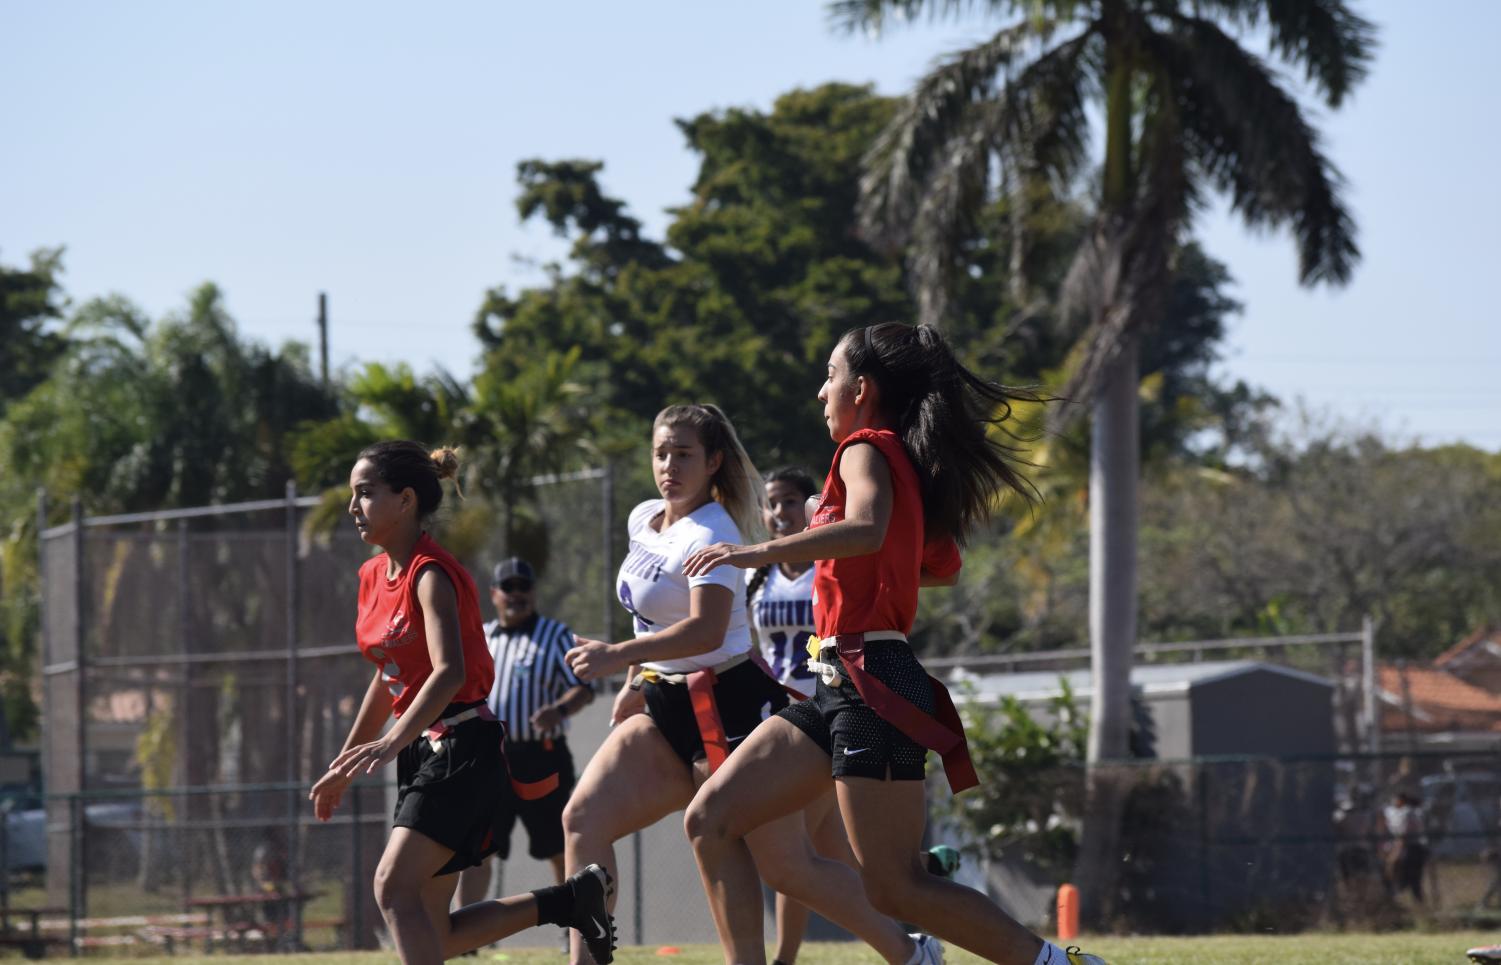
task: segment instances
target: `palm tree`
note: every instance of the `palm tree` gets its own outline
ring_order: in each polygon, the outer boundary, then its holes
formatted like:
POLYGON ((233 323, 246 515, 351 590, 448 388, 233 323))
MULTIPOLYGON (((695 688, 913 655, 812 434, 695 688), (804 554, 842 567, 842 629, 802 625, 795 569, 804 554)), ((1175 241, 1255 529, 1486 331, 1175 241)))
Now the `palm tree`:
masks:
MULTIPOLYGON (((1104 127, 1104 156, 1096 191, 1099 210, 1059 295, 1058 314, 1084 321, 1061 395, 1092 405, 1090 485, 1090 634, 1095 683, 1088 754, 1092 763, 1126 756, 1130 722, 1129 675, 1136 620, 1136 484, 1139 472, 1138 342, 1163 311, 1173 252, 1205 192, 1216 189, 1251 227, 1290 227, 1299 249, 1301 283, 1344 284, 1358 258, 1353 221, 1341 197, 1341 182, 1303 108, 1268 64, 1241 44, 1243 34, 1265 35, 1272 56, 1302 71, 1311 92, 1336 109, 1365 74, 1374 50, 1374 27, 1339 0, 837 0, 830 7, 836 26, 869 32, 918 15, 949 16, 975 9, 1014 20, 988 40, 942 59, 917 85, 869 153, 862 181, 862 228, 874 243, 905 250, 923 322, 942 323, 948 308, 947 292, 977 204, 995 189, 1007 195, 1018 240, 1024 240, 1026 199, 1039 183, 1061 188, 1075 184, 1089 161, 1089 103, 1098 104, 1104 127)), ((1101 820, 1085 833, 1083 873, 1102 873, 1113 850, 1113 820, 1101 820)), ((1107 911, 1109 884, 1095 876, 1093 912, 1107 911)), ((1007 279, 1016 304, 1028 305, 1025 278, 1007 279)), ((1099 799, 1105 814, 1113 812, 1108 795, 1099 799)))

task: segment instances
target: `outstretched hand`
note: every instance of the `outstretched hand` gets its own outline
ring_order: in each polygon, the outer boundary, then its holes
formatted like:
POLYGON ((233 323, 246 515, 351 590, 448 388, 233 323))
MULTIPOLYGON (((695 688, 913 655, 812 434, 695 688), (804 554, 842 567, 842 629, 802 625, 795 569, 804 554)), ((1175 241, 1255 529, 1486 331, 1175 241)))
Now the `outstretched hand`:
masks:
POLYGON ((343 793, 350 783, 352 779, 337 771, 330 770, 312 786, 308 796, 313 803, 315 817, 320 821, 328 821, 341 802, 343 793))
POLYGON ((758 548, 744 546, 725 542, 720 542, 696 550, 686 558, 683 567, 685 575, 693 577, 707 573, 721 565, 727 565, 750 569, 760 565, 758 548))

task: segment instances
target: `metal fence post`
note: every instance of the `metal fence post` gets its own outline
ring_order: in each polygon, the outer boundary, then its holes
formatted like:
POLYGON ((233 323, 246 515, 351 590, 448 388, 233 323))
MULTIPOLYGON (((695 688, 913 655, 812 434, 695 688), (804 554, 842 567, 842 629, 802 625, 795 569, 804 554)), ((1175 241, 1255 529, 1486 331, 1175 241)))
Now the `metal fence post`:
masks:
MULTIPOLYGON (((77 782, 75 790, 80 795, 87 789, 89 716, 88 707, 86 636, 86 596, 84 517, 81 497, 75 496, 72 503, 74 554, 73 586, 75 615, 76 697, 77 728, 76 751, 77 782)), ((76 955, 77 920, 87 915, 85 836, 81 800, 74 798, 77 807, 73 853, 74 860, 71 874, 76 902, 70 902, 70 935, 76 955)))
POLYGON ((79 951, 79 924, 85 913, 83 903, 84 888, 83 877, 86 868, 84 860, 82 841, 85 834, 83 801, 79 792, 69 796, 69 836, 71 843, 72 861, 70 870, 69 907, 69 938, 70 956, 77 956, 79 951))
POLYGON ((614 494, 613 463, 607 461, 604 467, 601 488, 601 519, 602 523, 603 573, 607 589, 602 600, 602 637, 608 641, 614 641, 613 625, 617 608, 615 598, 614 582, 611 570, 614 564, 614 494))
MULTIPOLYGON (((615 604, 614 580, 611 572, 615 556, 614 487, 613 462, 607 460, 603 468, 601 491, 602 509, 601 515, 604 574, 609 591, 604 595, 602 621, 604 639, 614 640, 614 627, 618 609, 615 604)), ((633 898, 633 942, 638 945, 644 942, 643 845, 642 833, 638 830, 631 835, 633 898)))
POLYGON ((350 787, 351 793, 351 821, 352 833, 351 856, 352 868, 347 880, 350 884, 345 888, 346 900, 350 902, 349 915, 349 923, 346 939, 346 947, 353 951, 357 946, 358 936, 363 935, 363 903, 360 899, 358 883, 363 865, 363 857, 361 841, 362 831, 361 788, 357 785, 350 787))
POLYGON ((1367 731, 1367 750, 1374 755, 1380 752, 1380 727, 1377 715, 1375 653, 1375 625, 1371 616, 1367 615, 1362 619, 1361 638, 1362 686, 1363 694, 1363 714, 1367 731))
MULTIPOLYGON (((288 782, 287 806, 289 827, 288 874, 293 890, 302 891, 302 839, 300 819, 297 710, 298 667, 298 618, 300 606, 300 572, 297 542, 298 528, 297 486, 294 478, 286 482, 285 534, 286 538, 285 572, 286 576, 286 601, 285 625, 287 653, 285 711, 287 757, 286 762, 286 778, 288 782)), ((287 950, 301 948, 303 939, 303 902, 292 901, 293 939, 287 950)))
MULTIPOLYGON (((190 544, 187 518, 178 518, 175 523, 178 554, 177 589, 178 615, 178 642, 180 654, 186 657, 190 649, 190 544)), ((190 796, 178 796, 175 800, 163 795, 162 807, 172 806, 177 826, 174 835, 178 841, 179 883, 184 909, 192 896, 193 857, 191 836, 188 830, 194 802, 190 796)), ((189 761, 192 745, 190 704, 192 687, 193 665, 185 660, 181 665, 181 678, 175 702, 175 711, 179 730, 177 760, 180 773, 179 786, 186 787, 191 783, 189 761)))

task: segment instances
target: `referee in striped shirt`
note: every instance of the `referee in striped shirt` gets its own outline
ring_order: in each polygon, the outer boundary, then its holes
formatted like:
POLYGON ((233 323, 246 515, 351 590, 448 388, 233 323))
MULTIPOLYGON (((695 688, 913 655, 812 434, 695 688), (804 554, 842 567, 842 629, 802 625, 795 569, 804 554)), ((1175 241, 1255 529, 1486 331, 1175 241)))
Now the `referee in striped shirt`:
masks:
MULTIPOLYGON (((500 861, 509 858, 510 834, 518 816, 528 833, 531 857, 551 862, 557 883, 564 882, 562 811, 575 782, 575 769, 565 736, 566 719, 593 700, 593 687, 580 681, 568 666, 563 654, 574 645, 574 635, 564 623, 540 615, 536 608, 534 569, 527 561, 513 556, 495 565, 489 593, 499 618, 484 625, 487 640, 495 665, 495 681, 488 701, 492 710, 507 726, 505 753, 512 777, 525 783, 558 774, 559 788, 542 798, 528 802, 511 796, 496 826, 500 861)), ((458 896, 460 907, 485 898, 490 887, 491 865, 487 862, 462 872, 458 896)))

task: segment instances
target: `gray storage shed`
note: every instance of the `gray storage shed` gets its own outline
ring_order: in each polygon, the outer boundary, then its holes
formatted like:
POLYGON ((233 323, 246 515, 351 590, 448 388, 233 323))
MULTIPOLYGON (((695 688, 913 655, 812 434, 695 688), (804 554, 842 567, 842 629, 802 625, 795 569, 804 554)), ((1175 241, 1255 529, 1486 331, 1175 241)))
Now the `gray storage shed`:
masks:
MULTIPOLYGON (((1135 788, 1128 799, 1122 837, 1126 880, 1122 887, 1134 916, 1164 931, 1186 931, 1269 922, 1293 927, 1294 915, 1318 906, 1330 885, 1333 866, 1334 754, 1333 682, 1295 669, 1253 660, 1136 666, 1131 677, 1137 709, 1134 742, 1141 756, 1158 764, 1127 765, 1135 788)), ((1087 714, 1093 686, 1089 670, 975 675, 958 669, 950 679, 956 698, 988 702, 1014 696, 1038 719, 1047 718, 1050 702, 1061 694, 1060 677, 1068 680, 1079 710, 1087 714)), ((1014 868, 1005 885, 1016 905, 1045 907, 1057 882, 1040 882, 1037 894, 1021 894, 1014 868)))

